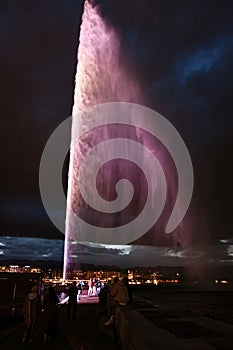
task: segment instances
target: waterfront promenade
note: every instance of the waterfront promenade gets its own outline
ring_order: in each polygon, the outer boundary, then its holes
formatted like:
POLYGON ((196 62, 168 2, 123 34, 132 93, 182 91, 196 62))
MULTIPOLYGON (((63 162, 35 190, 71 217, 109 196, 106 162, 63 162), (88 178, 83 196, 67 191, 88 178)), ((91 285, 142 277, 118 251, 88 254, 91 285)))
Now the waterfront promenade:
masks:
POLYGON ((38 321, 34 342, 31 344, 22 344, 23 329, 23 325, 22 323, 16 326, 3 331, 0 335, 0 343, 1 349, 8 350, 13 348, 21 350, 22 349, 31 349, 35 350, 42 349, 65 349, 69 350, 74 349, 109 349, 114 350, 120 349, 116 341, 98 328, 98 319, 96 316, 95 309, 98 304, 98 297, 88 298, 85 292, 84 295, 78 303, 77 312, 77 316, 74 321, 66 319, 66 310, 67 304, 59 305, 58 314, 58 333, 57 338, 51 340, 49 344, 43 345, 43 338, 40 330, 41 326, 40 318, 38 321))
POLYGON ((8 330, 8 334, 0 334, 0 347, 7 350, 16 347, 20 349, 56 349, 79 350, 110 349, 137 350, 167 350, 171 349, 188 350, 233 350, 233 291, 188 291, 154 288, 149 288, 135 291, 133 307, 119 309, 117 318, 118 328, 116 334, 113 327, 104 326, 104 320, 98 317, 98 298, 94 297, 90 298, 84 293, 82 300, 78 302, 77 318, 74 322, 66 320, 66 305, 59 305, 59 330, 57 339, 53 339, 50 344, 43 346, 40 331, 40 323, 39 321, 34 344, 23 345, 21 341, 23 332, 22 324, 14 329, 8 330))

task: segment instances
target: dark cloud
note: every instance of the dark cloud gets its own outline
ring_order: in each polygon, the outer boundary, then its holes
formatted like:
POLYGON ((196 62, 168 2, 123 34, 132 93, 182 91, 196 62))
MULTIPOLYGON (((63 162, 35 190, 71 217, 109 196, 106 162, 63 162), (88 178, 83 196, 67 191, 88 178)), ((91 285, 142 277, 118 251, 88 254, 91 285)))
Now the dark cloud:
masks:
MULTIPOLYGON (((215 264, 224 266, 233 264, 233 248, 232 239, 224 241, 226 243, 220 242, 215 245, 210 245, 207 250, 203 250, 200 246, 193 250, 178 248, 164 247, 138 246, 115 246, 96 244, 75 244, 70 255, 70 262, 86 263, 98 265, 114 265, 122 267, 147 266, 195 266, 201 263, 207 266, 215 266, 215 264)), ((26 260, 53 260, 62 261, 64 244, 63 240, 55 240, 21 237, 8 237, 4 236, 0 238, 0 260, 13 259, 26 260)))
POLYGON ((61 261, 63 258, 63 246, 64 244, 62 240, 52 240, 40 238, 12 237, 6 236, 0 237, 0 259, 3 260, 9 259, 30 260, 39 260, 37 259, 46 260, 54 260, 61 261))

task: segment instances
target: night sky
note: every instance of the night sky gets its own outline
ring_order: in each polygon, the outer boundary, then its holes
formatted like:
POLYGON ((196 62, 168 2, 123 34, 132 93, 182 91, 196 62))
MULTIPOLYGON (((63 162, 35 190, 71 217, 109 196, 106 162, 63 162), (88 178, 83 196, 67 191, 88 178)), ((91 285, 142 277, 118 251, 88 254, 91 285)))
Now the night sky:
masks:
MULTIPOLYGON (((212 259, 232 261, 233 251, 232 247, 233 227, 232 221, 233 173, 232 159, 233 145, 233 120, 232 116, 233 86, 233 28, 232 24, 233 6, 232 1, 176 1, 128 0, 124 1, 110 0, 92 1, 99 4, 101 14, 107 22, 116 29, 121 38, 121 56, 123 64, 137 79, 146 98, 146 105, 165 116, 177 129, 185 142, 193 162, 195 182, 193 198, 189 211, 190 223, 196 230, 192 238, 193 244, 205 246, 205 250, 212 259)), ((22 237, 21 244, 17 251, 19 256, 24 255, 23 237, 43 238, 41 247, 44 247, 46 239, 61 239, 65 238, 51 223, 43 207, 39 191, 39 170, 40 158, 47 140, 56 127, 71 114, 73 102, 74 78, 76 67, 76 55, 83 2, 78 0, 35 1, 2 0, 0 4, 1 82, 0 104, 1 108, 1 160, 0 203, 1 213, 0 222, 2 241, 0 240, 1 258, 11 257, 14 249, 8 250, 5 236, 22 237)), ((129 256, 129 252, 122 249, 119 254, 129 256)))

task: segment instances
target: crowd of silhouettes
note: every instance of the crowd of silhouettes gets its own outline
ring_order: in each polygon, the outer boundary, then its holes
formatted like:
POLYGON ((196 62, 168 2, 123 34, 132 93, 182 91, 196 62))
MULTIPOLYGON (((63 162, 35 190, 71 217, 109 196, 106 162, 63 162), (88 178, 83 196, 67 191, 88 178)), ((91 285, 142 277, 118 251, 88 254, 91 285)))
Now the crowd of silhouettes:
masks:
MULTIPOLYGON (((23 338, 23 342, 32 342, 34 337, 38 318, 41 318, 41 330, 44 344, 49 343, 51 339, 56 337, 58 328, 58 308, 59 300, 53 286, 50 286, 44 289, 43 295, 40 295, 38 286, 34 286, 25 298, 24 309, 24 316, 25 326, 23 338), (43 296, 42 304, 41 301, 41 297, 43 296)), ((109 280, 105 284, 100 281, 100 279, 94 277, 89 279, 87 296, 91 297, 98 296, 99 300, 99 305, 103 308, 105 316, 107 316, 109 321, 105 322, 106 326, 114 324, 116 305, 124 306, 132 304, 132 288, 126 276, 121 280, 117 277, 112 280, 114 281, 109 280)), ((75 280, 69 288, 68 293, 67 319, 75 320, 77 312, 77 306, 78 300, 81 300, 84 285, 84 281, 79 281, 78 286, 75 280)))

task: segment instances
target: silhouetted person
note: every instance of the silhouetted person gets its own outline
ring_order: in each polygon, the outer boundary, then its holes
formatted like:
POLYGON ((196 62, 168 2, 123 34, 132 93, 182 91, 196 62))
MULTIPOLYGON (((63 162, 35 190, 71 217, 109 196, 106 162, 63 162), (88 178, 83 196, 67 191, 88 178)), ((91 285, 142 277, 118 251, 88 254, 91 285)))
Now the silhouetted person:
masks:
POLYGON ((67 316, 68 320, 70 318, 71 310, 72 308, 72 319, 74 320, 76 315, 77 309, 77 302, 78 288, 76 286, 76 282, 74 281, 72 285, 69 289, 68 294, 69 295, 67 311, 67 316))
POLYGON ((99 304, 103 306, 107 307, 107 303, 108 297, 109 292, 110 292, 108 284, 105 284, 103 288, 102 287, 98 295, 99 300, 99 304))
POLYGON ((24 311, 25 329, 23 338, 23 342, 29 341, 27 342, 31 343, 33 340, 33 338, 35 330, 36 324, 41 308, 40 297, 38 293, 38 287, 34 286, 29 294, 26 296, 24 306, 24 311))
POLYGON ((42 317, 42 329, 44 341, 44 344, 48 343, 50 340, 51 336, 56 334, 57 330, 57 311, 58 303, 59 301, 54 289, 52 286, 50 286, 47 293, 44 298, 44 311, 42 317))
POLYGON ((82 283, 80 280, 77 286, 78 292, 78 300, 81 300, 82 290, 82 283))
POLYGON ((102 286, 102 284, 99 278, 96 280, 96 295, 98 296, 101 290, 102 286))
POLYGON ((107 310, 108 295, 110 292, 109 285, 107 284, 105 284, 100 290, 99 294, 98 292, 99 303, 98 307, 95 309, 98 311, 97 316, 99 320, 103 317, 102 316, 108 317, 108 308, 107 310))
POLYGON ((124 281, 119 281, 119 278, 115 278, 112 285, 111 286, 110 292, 108 296, 108 313, 110 317, 108 321, 104 324, 107 326, 111 325, 114 323, 115 319, 115 310, 116 306, 120 305, 121 306, 126 306, 129 300, 128 291, 126 285, 122 282, 124 281))
POLYGON ((123 283, 126 285, 128 293, 129 299, 129 300, 127 304, 128 305, 132 305, 133 301, 132 292, 132 287, 129 283, 128 277, 124 277, 123 279, 123 283))

